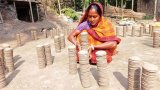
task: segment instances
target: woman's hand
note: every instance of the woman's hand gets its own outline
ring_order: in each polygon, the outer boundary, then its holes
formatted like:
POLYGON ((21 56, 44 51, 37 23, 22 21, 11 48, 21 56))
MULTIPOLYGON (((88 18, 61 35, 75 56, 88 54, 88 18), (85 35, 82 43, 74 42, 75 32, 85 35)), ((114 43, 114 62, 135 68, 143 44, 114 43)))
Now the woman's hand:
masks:
POLYGON ((81 50, 81 45, 77 42, 75 43, 76 47, 78 47, 79 50, 81 50))
POLYGON ((93 58, 92 57, 92 50, 93 50, 91 46, 90 45, 88 49, 89 59, 93 58))
POLYGON ((73 44, 77 47, 78 47, 79 50, 81 50, 80 45, 75 39, 72 39, 73 44))

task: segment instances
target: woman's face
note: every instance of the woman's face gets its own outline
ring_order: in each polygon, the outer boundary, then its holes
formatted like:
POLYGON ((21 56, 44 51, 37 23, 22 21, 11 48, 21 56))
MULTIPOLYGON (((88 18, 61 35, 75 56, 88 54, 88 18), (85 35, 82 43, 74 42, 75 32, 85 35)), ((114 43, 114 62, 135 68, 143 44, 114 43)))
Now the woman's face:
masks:
POLYGON ((95 9, 90 9, 88 15, 88 20, 91 24, 93 26, 97 24, 99 22, 100 16, 95 9))

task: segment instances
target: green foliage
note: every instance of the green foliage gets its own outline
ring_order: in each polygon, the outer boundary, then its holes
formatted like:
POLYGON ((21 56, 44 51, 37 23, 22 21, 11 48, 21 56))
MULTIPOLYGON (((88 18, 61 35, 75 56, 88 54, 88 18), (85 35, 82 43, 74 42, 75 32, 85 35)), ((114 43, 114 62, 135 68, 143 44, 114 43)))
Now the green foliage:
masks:
POLYGON ((142 18, 146 20, 153 19, 153 15, 147 15, 142 18))
POLYGON ((63 14, 73 19, 74 20, 78 20, 79 18, 79 16, 76 12, 76 11, 70 8, 65 8, 61 10, 63 12, 61 13, 65 13, 63 14))
POLYGON ((83 0, 75 0, 76 11, 81 11, 83 8, 83 4, 84 6, 83 0))

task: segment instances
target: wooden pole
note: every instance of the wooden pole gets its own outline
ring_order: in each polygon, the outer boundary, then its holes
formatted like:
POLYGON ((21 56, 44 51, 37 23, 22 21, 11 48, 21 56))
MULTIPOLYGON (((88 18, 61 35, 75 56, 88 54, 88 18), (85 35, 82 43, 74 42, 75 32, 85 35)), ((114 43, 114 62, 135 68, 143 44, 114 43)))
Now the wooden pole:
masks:
POLYGON ((132 0, 132 10, 134 10, 134 0, 132 0))
POLYGON ((74 4, 74 8, 76 11, 76 6, 75 3, 76 5, 76 0, 73 0, 74 4))
MULTIPOLYGON (((13 5, 14 3, 14 7, 16 11, 17 12, 15 1, 16 0, 14 0, 13 5)), ((18 18, 17 14, 16 12, 16 18, 18 18)))
POLYGON ((153 20, 156 21, 156 15, 157 9, 156 11, 157 7, 157 0, 155 0, 155 4, 154 7, 155 5, 154 10, 154 16, 153 20))
POLYGON ((85 10, 86 0, 83 0, 84 3, 83 8, 83 12, 85 12, 85 10))
POLYGON ((58 0, 59 12, 60 16, 61 15, 61 11, 60 0, 58 0))
POLYGON ((3 22, 3 18, 0 10, 0 17, 2 24, 3 22))
POLYGON ((32 8, 31 1, 29 0, 30 11, 32 20, 32 23, 34 23, 33 13, 32 8))
POLYGON ((14 8, 16 8, 15 1, 13 1, 14 8))
POLYGON ((43 8, 45 14, 45 18, 47 18, 46 8, 45 1, 46 0, 41 0, 43 7, 43 8))
POLYGON ((122 16, 121 16, 123 20, 123 1, 124 0, 121 0, 121 14, 122 16))
POLYGON ((106 14, 106 1, 104 0, 104 14, 106 14))
POLYGON ((117 0, 116 1, 116 6, 117 8, 118 4, 117 0))
POLYGON ((36 3, 37 13, 38 19, 39 21, 39 10, 37 5, 36 3))

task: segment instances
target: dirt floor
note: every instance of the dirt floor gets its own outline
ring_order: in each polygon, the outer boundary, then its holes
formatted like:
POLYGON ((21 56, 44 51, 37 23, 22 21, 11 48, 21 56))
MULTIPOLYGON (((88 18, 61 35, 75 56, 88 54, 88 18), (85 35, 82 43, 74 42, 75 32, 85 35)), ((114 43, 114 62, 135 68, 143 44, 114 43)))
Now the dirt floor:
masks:
POLYGON ((26 42, 31 40, 30 35, 31 32, 30 32, 33 28, 37 29, 38 34, 41 34, 41 31, 44 27, 45 29, 52 28, 59 28, 63 27, 66 28, 66 26, 70 26, 67 24, 70 24, 72 27, 72 24, 66 22, 62 21, 62 17, 55 15, 57 14, 52 13, 48 13, 47 18, 43 18, 43 20, 42 21, 38 21, 34 23, 22 21, 15 18, 16 19, 4 20, 4 23, 2 24, 0 24, 0 43, 4 43, 9 41, 13 41, 15 39, 15 35, 18 33, 22 33, 23 35, 23 41, 25 41, 26 42))
MULTIPOLYGON (((79 70, 78 68, 78 73, 75 75, 71 75, 70 76, 69 71, 68 48, 67 47, 72 44, 70 43, 66 40, 66 48, 62 49, 61 53, 55 53, 54 40, 50 37, 46 39, 40 37, 39 40, 35 41, 31 40, 27 42, 23 42, 23 46, 19 47, 16 46, 16 40, 1 42, 0 45, 7 43, 11 45, 14 49, 13 51, 14 53, 14 59, 15 71, 10 73, 6 73, 6 77, 8 85, 2 89, 0 90, 101 90, 98 85, 97 83, 98 79, 97 69, 96 65, 90 65, 91 76, 92 86, 89 88, 83 88, 80 81, 79 74, 79 70), (54 61, 53 65, 47 66, 47 67, 43 69, 39 69, 38 66, 37 54, 36 50, 36 46, 40 44, 44 44, 45 43, 50 43, 51 45, 52 53, 54 61)), ((133 56, 137 56, 141 58, 143 61, 151 63, 157 65, 160 69, 159 55, 160 47, 158 48, 153 48, 152 45, 152 39, 154 39, 148 35, 150 34, 147 34, 142 37, 132 37, 129 35, 126 37, 121 37, 122 41, 119 45, 117 49, 118 50, 118 54, 114 56, 113 57, 113 61, 109 64, 108 65, 108 75, 105 77, 109 77, 108 78, 109 87, 104 89, 106 90, 127 90, 128 66, 128 61, 129 57, 133 56)), ((160 75, 159 73, 158 79, 157 88, 160 88, 160 75)), ((79 68, 79 63, 78 66, 79 68)))

